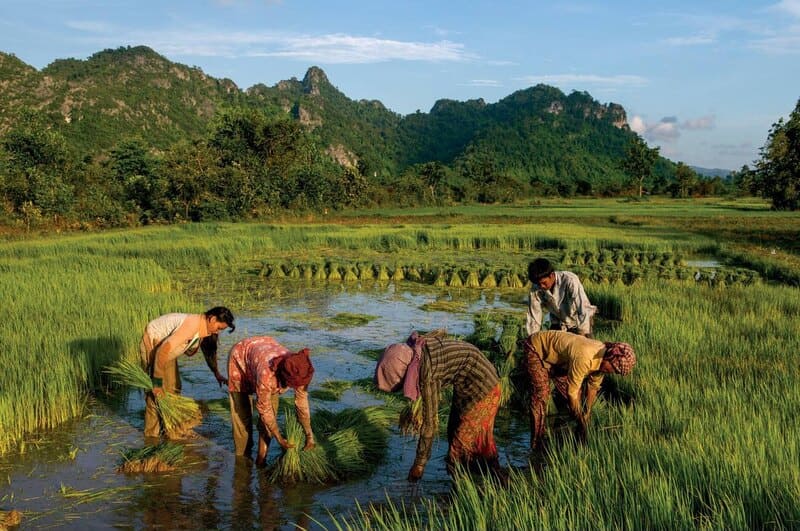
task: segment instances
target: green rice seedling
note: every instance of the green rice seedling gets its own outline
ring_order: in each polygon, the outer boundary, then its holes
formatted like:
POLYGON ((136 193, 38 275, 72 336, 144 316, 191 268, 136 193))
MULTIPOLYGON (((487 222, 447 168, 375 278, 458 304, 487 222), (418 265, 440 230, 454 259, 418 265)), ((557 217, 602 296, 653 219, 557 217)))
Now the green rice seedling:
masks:
POLYGON ((163 472, 175 470, 184 458, 182 445, 168 442, 163 442, 156 445, 151 445, 140 448, 125 449, 121 455, 122 459, 116 470, 117 472, 128 473, 144 473, 163 472))
POLYGON ((597 255, 597 260, 599 264, 605 265, 612 262, 613 252, 608 249, 604 248, 600 249, 597 255))
POLYGON ((517 342, 519 335, 519 331, 522 324, 521 319, 509 316, 503 320, 503 326, 498 343, 503 353, 508 356, 517 351, 517 342))
POLYGON ((565 251, 562 255, 560 260, 562 265, 566 268, 568 268, 573 265, 575 265, 572 253, 569 251, 565 251))
POLYGON ((363 281, 366 280, 374 280, 374 275, 373 268, 372 264, 362 263, 358 263, 358 278, 363 281))
POLYGON ((313 280, 318 281, 327 281, 327 274, 326 269, 324 264, 316 264, 314 267, 314 271, 313 280))
POLYGON ((474 315, 473 320, 474 329, 472 334, 468 336, 467 341, 473 344, 482 350, 490 348, 494 342, 496 334, 496 329, 490 314, 486 312, 482 312, 474 315))
POLYGON ((408 280, 416 282, 422 282, 422 276, 419 271, 416 267, 412 265, 407 268, 406 277, 408 280))
POLYGON ((343 280, 350 283, 359 281, 358 275, 353 271, 353 266, 347 265, 349 266, 345 266, 345 273, 343 277, 343 280))
POLYGON ((376 316, 365 314, 359 314, 346 312, 342 312, 331 317, 330 322, 340 327, 351 327, 362 326, 377 318, 376 316))
POLYGON ((584 265, 598 265, 598 253, 593 250, 585 250, 584 253, 584 265))
POLYGON ((585 255, 583 251, 578 249, 574 249, 571 254, 572 258, 572 263, 577 266, 578 265, 585 265, 585 255))
MULTIPOLYGON (((156 398, 156 405, 160 416, 168 433, 179 433, 198 425, 202 417, 198 404, 190 398, 168 392, 164 392, 156 398)), ((104 372, 109 375, 119 384, 134 387, 152 392, 153 386, 149 376, 145 372, 138 363, 120 359, 116 364, 107 367, 104 372)))
POLYGON ((396 265, 393 272, 390 278, 394 281, 401 281, 405 280, 405 274, 402 266, 400 265, 396 265))
POLYGON ((279 264, 271 264, 269 273, 268 278, 273 279, 282 279, 286 277, 286 275, 281 265, 279 264))
POLYGON ((513 396, 517 395, 517 391, 512 378, 512 374, 517 366, 517 361, 515 352, 510 352, 500 364, 498 368, 499 381, 501 392, 500 406, 502 407, 508 404, 513 396))
POLYGON ((269 276, 270 269, 270 265, 266 263, 264 264, 263 264, 259 271, 258 276, 262 278, 265 278, 269 276))
POLYGON ((516 272, 511 272, 509 276, 508 282, 510 288, 522 288, 526 286, 519 277, 516 272))
POLYGON ((497 282, 497 287, 500 288, 509 288, 510 284, 508 275, 505 271, 498 273, 499 279, 497 282))
POLYGON ((286 264, 287 272, 286 276, 289 278, 293 279, 297 279, 301 278, 301 275, 300 270, 298 266, 293 264, 288 264, 287 266, 286 264))
POLYGON ((480 288, 480 281, 478 273, 476 270, 470 270, 466 279, 463 286, 470 288, 480 288))
POLYGON ((357 352, 358 355, 377 361, 383 353, 384 348, 380 348, 378 349, 365 349, 357 352))
POLYGON ((284 406, 283 413, 285 420, 286 439, 295 447, 283 450, 282 454, 269 466, 269 478, 271 482, 289 485, 298 483, 323 484, 339 479, 327 456, 325 449, 319 444, 313 449, 304 451, 305 437, 302 427, 297 420, 294 413, 284 406))
POLYGON ((314 398, 326 401, 336 401, 340 400, 343 393, 347 390, 352 387, 352 382, 342 381, 326 381, 321 384, 320 389, 315 389, 310 391, 309 394, 314 398))
POLYGON ((467 303, 461 300, 445 300, 443 299, 423 304, 419 308, 424 311, 440 311, 454 313, 462 312, 466 309, 467 303))
POLYGON ((438 287, 446 287, 447 283, 446 276, 443 270, 439 269, 436 273, 435 278, 433 282, 433 286, 438 287))
POLYGON ((338 263, 330 263, 328 266, 328 275, 327 277, 328 281, 341 281, 342 277, 340 269, 338 263))
POLYGON ((493 271, 490 270, 486 272, 481 281, 480 288, 493 288, 497 287, 497 281, 495 275, 493 271))
POLYGON ((377 276, 377 280, 380 281, 389 281, 390 277, 387 266, 384 264, 380 264, 378 267, 377 276))
POLYGON ((309 264, 305 264, 301 266, 301 277, 305 280, 312 280, 314 276, 313 266, 309 264))
POLYGON ((459 271, 457 269, 451 271, 449 280, 447 286, 458 288, 463 287, 463 282, 460 275, 459 271))
POLYGON ((404 406, 400 411, 398 424, 401 432, 406 435, 419 435, 422 424, 422 399, 418 397, 415 401, 407 400, 404 406))

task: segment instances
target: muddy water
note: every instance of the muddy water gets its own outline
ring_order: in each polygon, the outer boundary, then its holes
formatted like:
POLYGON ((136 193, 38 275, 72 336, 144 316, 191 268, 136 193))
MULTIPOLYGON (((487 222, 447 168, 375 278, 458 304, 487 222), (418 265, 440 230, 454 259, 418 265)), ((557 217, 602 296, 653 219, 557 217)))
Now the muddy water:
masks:
MULTIPOLYGON (((386 498, 408 500, 448 493, 450 485, 443 463, 447 441, 438 441, 422 482, 413 486, 404 479, 415 455, 416 440, 393 432, 385 462, 369 477, 333 486, 300 486, 283 488, 269 483, 263 470, 255 468, 250 461, 234 456, 225 388, 220 390, 201 357, 179 359, 185 394, 199 400, 206 411, 203 424, 197 430, 201 437, 185 444, 186 464, 174 473, 124 475, 115 472, 122 449, 143 447, 143 401, 140 392, 132 391, 125 396, 99 396, 89 402, 86 416, 28 442, 22 455, 0 457, 0 510, 16 509, 24 512, 21 529, 107 529, 112 527, 128 529, 270 529, 321 528, 330 523, 330 514, 348 514, 359 504, 386 502, 386 498)), ((374 361, 357 353, 365 349, 376 349, 405 338, 411 330, 445 327, 454 334, 469 334, 474 313, 491 308, 523 312, 521 292, 510 304, 491 294, 477 294, 473 289, 450 294, 439 291, 412 291, 379 284, 358 289, 289 290, 254 314, 238 316, 236 333, 222 337, 220 361, 224 365, 227 350, 239 339, 252 335, 273 335, 289 348, 311 347, 316 370, 312 389, 327 380, 356 380, 372 376, 374 361), (329 318, 344 312, 376 316, 366 326, 334 327, 329 318), (463 301, 463 311, 423 311, 421 305, 450 297, 463 301)), ((519 465, 527 458, 525 424, 507 416, 499 419, 496 432, 502 460, 519 465)), ((311 409, 357 407, 381 403, 378 399, 353 387, 337 403, 311 399, 311 409)), ((278 455, 279 447, 272 445, 270 459, 278 455)))

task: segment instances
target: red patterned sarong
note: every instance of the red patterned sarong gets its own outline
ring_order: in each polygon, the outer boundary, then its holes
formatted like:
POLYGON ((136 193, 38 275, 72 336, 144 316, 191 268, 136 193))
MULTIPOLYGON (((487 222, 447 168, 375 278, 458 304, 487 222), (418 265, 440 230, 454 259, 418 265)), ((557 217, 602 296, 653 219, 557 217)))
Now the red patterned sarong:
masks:
POLYGON ((448 469, 457 463, 469 465, 474 461, 481 461, 488 464, 496 464, 498 457, 498 452, 493 434, 495 418, 499 408, 501 396, 501 389, 499 384, 494 387, 492 391, 459 417, 459 423, 451 439, 448 454, 448 469))

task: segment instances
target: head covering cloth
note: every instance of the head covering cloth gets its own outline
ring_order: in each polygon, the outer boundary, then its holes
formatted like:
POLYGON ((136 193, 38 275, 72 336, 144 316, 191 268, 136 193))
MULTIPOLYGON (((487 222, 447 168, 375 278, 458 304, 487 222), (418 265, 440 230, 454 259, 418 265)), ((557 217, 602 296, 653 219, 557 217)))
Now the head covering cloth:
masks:
POLYGON ((374 377, 374 381, 380 390, 387 392, 393 392, 399 390, 402 384, 403 395, 412 400, 416 400, 419 396, 419 374, 422 349, 426 342, 425 338, 420 336, 415 330, 405 343, 397 343, 387 346, 377 363, 374 377))
POLYGON ((290 387, 295 388, 306 386, 310 383, 314 373, 314 368, 309 357, 310 350, 307 347, 295 353, 287 354, 279 365, 276 374, 279 380, 290 387))
POLYGON ((616 373, 625 376, 631 372, 637 361, 635 353, 632 347, 628 343, 620 342, 605 342, 606 351, 604 358, 614 369, 616 373))

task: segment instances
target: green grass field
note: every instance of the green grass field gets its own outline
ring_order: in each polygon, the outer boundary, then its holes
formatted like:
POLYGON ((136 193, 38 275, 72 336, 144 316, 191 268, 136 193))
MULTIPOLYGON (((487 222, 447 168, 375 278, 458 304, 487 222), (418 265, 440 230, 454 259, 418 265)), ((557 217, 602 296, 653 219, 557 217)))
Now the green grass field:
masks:
POLYGON ((800 296, 796 281, 800 276, 800 215, 775 212, 755 201, 575 200, 524 206, 356 212, 312 223, 188 225, 8 240, 0 244, 0 295, 9 309, 0 323, 2 380, 0 399, 0 453, 23 451, 25 438, 79 414, 87 394, 105 386, 101 368, 121 358, 135 358, 140 332, 148 320, 167 311, 199 311, 212 304, 226 304, 237 314, 280 293, 284 283, 303 282, 259 277, 266 264, 406 264, 445 263, 466 268, 489 264, 520 267, 539 254, 559 258, 569 252, 611 250, 702 255, 757 271, 762 281, 755 285, 699 283, 644 275, 631 285, 599 277, 585 279, 588 290, 603 298, 623 319, 604 339, 624 340, 635 346, 640 360, 631 378, 614 380, 621 392, 633 398, 633 406, 621 406, 608 397, 597 405, 588 447, 559 446, 541 459, 543 466, 515 473, 507 490, 460 481, 449 504, 431 501, 408 511, 391 504, 378 509, 364 508, 360 517, 341 521, 341 527, 388 529, 645 528, 698 529, 794 528, 800 526, 800 475, 797 471, 800 395, 796 391, 800 349, 800 296))

